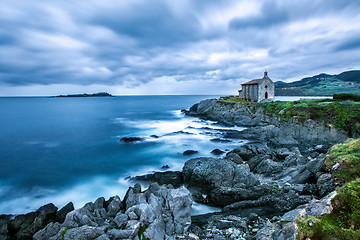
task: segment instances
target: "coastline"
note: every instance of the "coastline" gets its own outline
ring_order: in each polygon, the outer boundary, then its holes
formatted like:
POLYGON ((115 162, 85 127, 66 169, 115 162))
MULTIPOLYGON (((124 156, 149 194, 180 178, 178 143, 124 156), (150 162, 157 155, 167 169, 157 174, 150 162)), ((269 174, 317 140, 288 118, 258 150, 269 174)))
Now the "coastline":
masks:
MULTIPOLYGON (((185 206, 180 212, 185 213, 182 223, 175 223, 173 217, 171 224, 175 228, 180 225, 178 232, 166 232, 168 225, 164 226, 164 232, 159 233, 152 230, 155 226, 149 228, 153 222, 169 222, 160 217, 156 219, 148 219, 149 213, 142 208, 138 210, 128 211, 132 206, 151 204, 148 190, 142 191, 139 185, 129 189, 123 200, 116 200, 118 205, 116 215, 109 215, 109 205, 116 197, 106 201, 102 199, 74 211, 82 217, 86 216, 91 219, 100 218, 114 222, 117 215, 121 213, 121 218, 134 221, 131 225, 127 226, 120 224, 107 225, 106 231, 97 228, 104 228, 104 223, 79 222, 74 220, 75 224, 72 228, 83 231, 87 225, 98 229, 88 228, 98 237, 93 239, 113 239, 116 235, 110 230, 119 230, 116 234, 123 234, 128 231, 126 236, 135 239, 144 236, 152 240, 156 236, 166 236, 170 239, 180 235, 188 239, 196 239, 196 235, 204 239, 212 239, 216 236, 230 237, 230 239, 264 239, 265 235, 278 237, 268 239, 292 239, 297 233, 295 219, 305 212, 305 207, 297 209, 297 207, 310 202, 315 195, 323 204, 323 211, 328 211, 326 205, 330 200, 327 194, 332 192, 335 187, 323 163, 330 145, 347 140, 346 133, 331 130, 319 136, 319 132, 325 132, 315 121, 303 126, 294 120, 284 125, 281 121, 265 115, 262 111, 250 105, 233 107, 235 105, 206 99, 203 103, 195 104, 189 111, 185 111, 187 115, 213 120, 226 124, 232 124, 250 127, 240 133, 225 132, 219 139, 234 138, 244 138, 253 142, 261 139, 262 143, 251 143, 227 152, 225 158, 194 158, 187 161, 184 166, 181 174, 174 178, 173 172, 166 172, 147 177, 150 182, 159 182, 167 187, 161 187, 155 183, 151 184, 149 189, 154 188, 153 195, 162 188, 164 196, 173 191, 170 185, 177 181, 177 187, 184 184, 187 188, 180 188, 175 195, 182 195, 174 206, 178 204, 185 206), (194 201, 223 208, 221 213, 208 214, 203 216, 196 216, 192 218, 193 225, 186 224, 189 220, 190 192, 194 201), (288 131, 299 133, 293 136, 289 135, 288 131), (129 204, 129 194, 134 202, 129 204), (279 224, 286 220, 289 224, 279 224), (314 130, 317 134, 308 134, 314 130), (99 207, 90 207, 95 204, 99 207), (291 125, 296 126, 292 130, 291 125), (242 213, 246 210, 247 214, 242 213)), ((33 223, 40 215, 45 216, 41 226, 43 230, 38 236, 49 236, 50 232, 54 234, 53 239, 70 239, 66 224, 71 224, 64 219, 66 223, 56 220, 56 216, 60 213, 51 205, 52 211, 44 213, 43 209, 39 209, 31 225, 34 231, 33 223)), ((1 220, 11 225, 14 220, 24 218, 19 215, 13 219, 3 216, 1 220)), ((15 235, 22 231, 21 224, 19 228, 10 229, 10 234, 15 235)), ((165 212, 161 208, 166 206, 158 207, 158 212, 165 212)), ((177 211, 174 207, 171 211, 177 211)), ((37 226, 37 232, 41 229, 37 226)))

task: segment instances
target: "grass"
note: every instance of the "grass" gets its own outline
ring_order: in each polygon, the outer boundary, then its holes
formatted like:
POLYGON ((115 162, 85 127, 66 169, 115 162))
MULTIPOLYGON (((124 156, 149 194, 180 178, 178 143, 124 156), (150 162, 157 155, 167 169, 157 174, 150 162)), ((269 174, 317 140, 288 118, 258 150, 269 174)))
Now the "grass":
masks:
POLYGON ((324 162, 327 169, 331 170, 331 167, 338 163, 341 165, 341 170, 337 172, 332 175, 336 179, 338 183, 343 184, 348 182, 353 181, 360 177, 360 139, 355 140, 350 138, 346 143, 342 144, 338 144, 334 146, 330 149, 327 157, 324 162))
POLYGON ((328 126, 333 126, 336 128, 346 131, 350 137, 360 133, 360 102, 351 101, 347 100, 347 101, 327 99, 316 100, 301 100, 290 102, 277 101, 269 103, 262 103, 258 106, 264 107, 265 114, 279 117, 283 121, 288 121, 292 118, 297 119, 301 122, 304 122, 309 119, 321 121, 328 126))
POLYGON ((224 97, 220 97, 220 100, 233 103, 251 103, 251 101, 247 101, 239 98, 240 97, 234 96, 228 96, 224 97))
POLYGON ((139 240, 150 240, 144 236, 144 232, 145 232, 149 225, 145 225, 141 227, 140 228, 138 232, 138 236, 139 240))
POLYGON ((341 164, 341 169, 332 175, 339 184, 343 184, 342 187, 337 188, 337 194, 332 201, 333 211, 329 214, 325 214, 319 217, 308 216, 299 218, 297 222, 299 229, 299 238, 304 239, 308 238, 313 239, 327 239, 331 240, 340 239, 347 239, 351 240, 360 239, 360 139, 349 139, 346 143, 333 146, 329 151, 328 155, 324 163, 329 170, 334 164, 339 163, 341 164))
POLYGON ((64 237, 66 233, 70 228, 71 230, 71 227, 65 227, 65 228, 61 233, 61 239, 64 239, 64 237))

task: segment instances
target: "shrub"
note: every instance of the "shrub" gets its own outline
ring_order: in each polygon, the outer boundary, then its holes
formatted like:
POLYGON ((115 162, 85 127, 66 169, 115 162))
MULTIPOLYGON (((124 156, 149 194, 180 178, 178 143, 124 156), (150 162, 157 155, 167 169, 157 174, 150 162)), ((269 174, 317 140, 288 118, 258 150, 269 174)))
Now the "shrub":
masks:
POLYGON ((360 101, 360 95, 347 93, 341 93, 339 94, 335 94, 333 95, 333 99, 340 100, 347 100, 360 101))

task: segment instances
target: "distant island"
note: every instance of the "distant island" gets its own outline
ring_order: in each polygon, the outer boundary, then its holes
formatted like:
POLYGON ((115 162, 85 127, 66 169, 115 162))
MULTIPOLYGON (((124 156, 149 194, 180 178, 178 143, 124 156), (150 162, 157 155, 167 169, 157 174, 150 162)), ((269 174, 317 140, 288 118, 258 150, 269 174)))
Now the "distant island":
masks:
POLYGON ((56 97, 112 97, 112 95, 106 92, 98 92, 100 93, 86 94, 88 93, 78 94, 63 95, 53 96, 56 97))
POLYGON ((295 82, 287 83, 281 81, 275 82, 275 95, 278 96, 331 96, 337 93, 349 93, 358 94, 360 91, 360 70, 355 70, 351 71, 347 71, 336 75, 331 75, 324 73, 319 74, 312 77, 307 77, 295 82))

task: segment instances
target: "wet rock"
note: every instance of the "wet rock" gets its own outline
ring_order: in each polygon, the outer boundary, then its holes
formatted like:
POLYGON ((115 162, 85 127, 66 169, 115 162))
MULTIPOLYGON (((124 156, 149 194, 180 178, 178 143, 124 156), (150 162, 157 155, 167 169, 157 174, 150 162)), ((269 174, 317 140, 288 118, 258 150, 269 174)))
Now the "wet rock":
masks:
POLYGON ((120 139, 120 142, 130 143, 143 141, 143 138, 137 137, 124 137, 120 139))
POLYGON ((169 165, 164 165, 160 168, 163 170, 169 169, 170 168, 169 165))
POLYGON ((216 138, 209 140, 213 142, 217 142, 226 143, 231 142, 231 140, 227 139, 216 138))
POLYGON ((178 171, 168 171, 164 172, 157 172, 153 174, 149 174, 141 176, 137 176, 133 178, 130 179, 133 181, 137 181, 152 182, 156 182, 161 185, 167 184, 171 184, 172 185, 176 188, 180 187, 183 183, 183 180, 182 173, 178 171))
POLYGON ((224 153, 225 152, 219 149, 215 149, 210 152, 215 155, 220 155, 224 153))
POLYGON ((185 156, 188 156, 193 155, 198 153, 198 151, 194 150, 187 150, 183 152, 184 157, 185 156))

